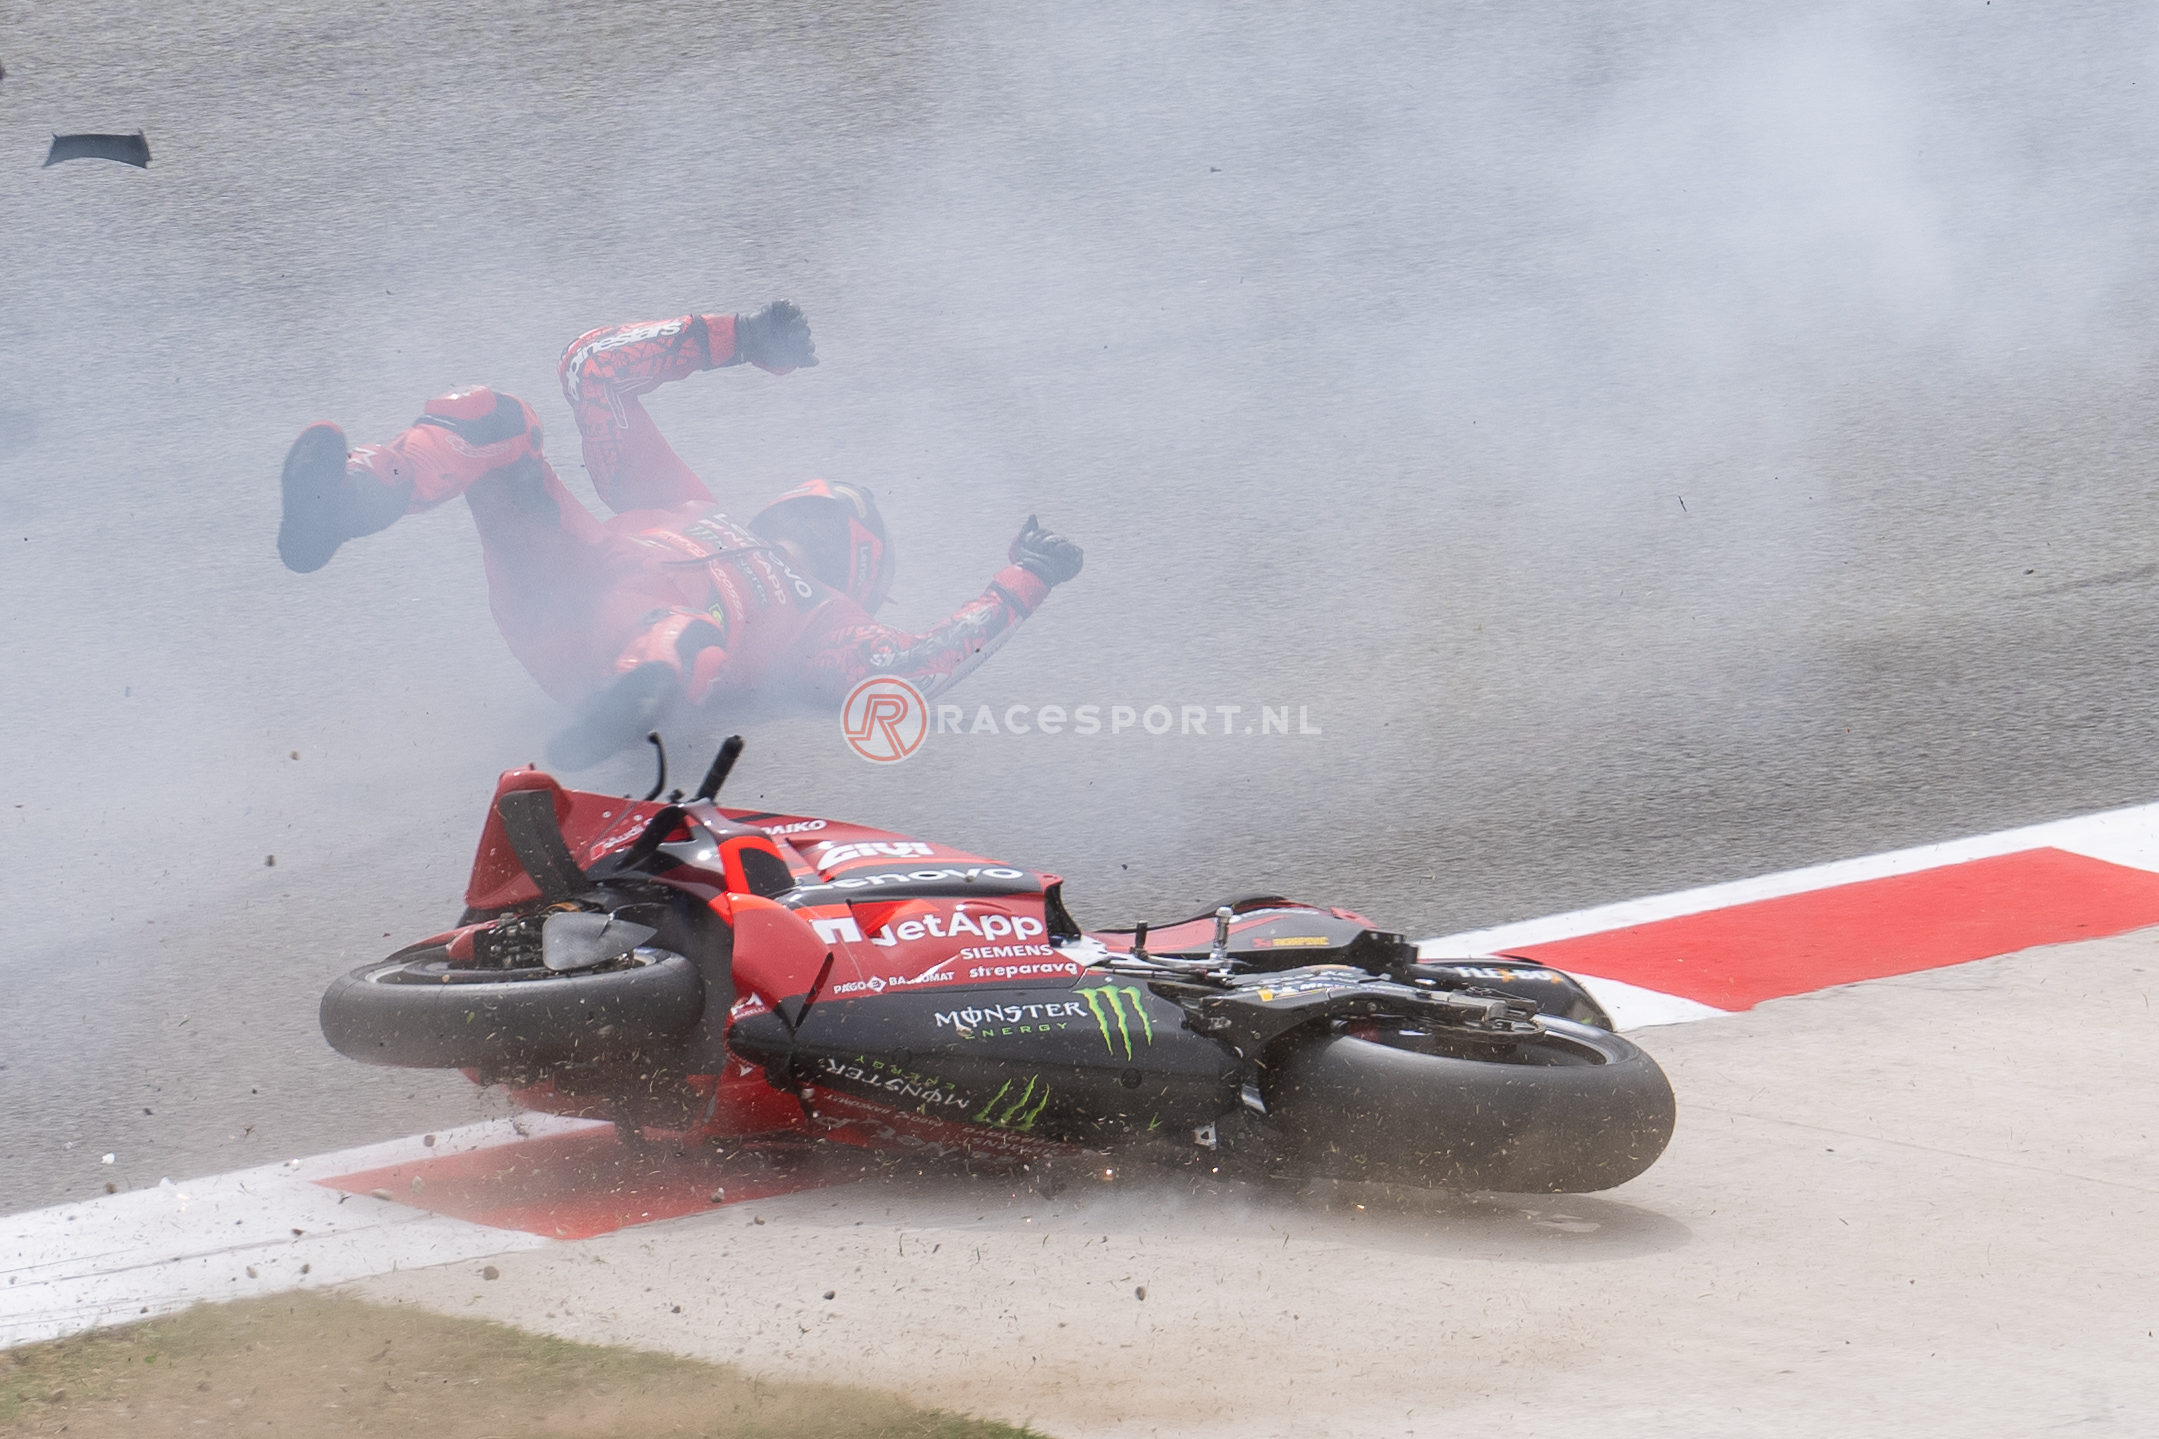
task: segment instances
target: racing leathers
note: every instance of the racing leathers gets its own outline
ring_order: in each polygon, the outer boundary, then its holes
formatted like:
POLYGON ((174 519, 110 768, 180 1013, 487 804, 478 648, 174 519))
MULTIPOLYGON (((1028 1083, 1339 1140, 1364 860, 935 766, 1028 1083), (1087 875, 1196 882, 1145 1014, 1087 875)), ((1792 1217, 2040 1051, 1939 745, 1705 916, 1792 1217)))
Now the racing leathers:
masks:
POLYGON ((1016 562, 998 571, 982 593, 921 635, 878 623, 856 600, 824 584, 780 548, 721 514, 710 492, 662 437, 638 398, 664 382, 740 362, 734 315, 692 315, 657 322, 599 328, 571 343, 558 367, 596 490, 616 514, 600 520, 567 491, 543 453, 541 423, 530 406, 514 397, 478 387, 430 399, 416 423, 385 444, 360 446, 347 457, 347 481, 411 491, 404 513, 419 513, 464 494, 481 534, 493 615, 515 655, 551 695, 577 705, 641 666, 664 665, 692 704, 751 690, 788 691, 831 703, 873 674, 903 677, 932 698, 965 676, 998 648, 1049 593, 1050 581, 1016 562))

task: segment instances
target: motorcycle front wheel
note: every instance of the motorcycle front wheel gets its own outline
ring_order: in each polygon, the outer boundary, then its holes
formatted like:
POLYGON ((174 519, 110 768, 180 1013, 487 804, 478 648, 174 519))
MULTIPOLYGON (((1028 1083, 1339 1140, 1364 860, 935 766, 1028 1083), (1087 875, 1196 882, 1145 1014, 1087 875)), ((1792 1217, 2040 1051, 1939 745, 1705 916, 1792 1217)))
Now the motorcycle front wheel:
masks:
POLYGON ((702 1015, 703 983, 695 963, 679 953, 644 947, 602 968, 561 974, 544 968, 484 969, 455 965, 439 944, 410 950, 353 971, 333 982, 320 1003, 320 1026, 331 1046, 350 1058, 372 1064, 424 1068, 533 1069, 555 1064, 630 1060, 681 1043, 702 1015))
POLYGON ((1653 1059, 1630 1041, 1608 1031, 1548 1017, 1542 1035, 1503 1048, 1487 1047, 1444 1032, 1345 1026, 1306 1038, 1270 1059, 1261 1088, 1268 1112, 1297 1171, 1337 1178, 1444 1188, 1548 1193, 1605 1190, 1641 1174, 1661 1155, 1673 1131, 1675 1108, 1670 1084, 1653 1059))

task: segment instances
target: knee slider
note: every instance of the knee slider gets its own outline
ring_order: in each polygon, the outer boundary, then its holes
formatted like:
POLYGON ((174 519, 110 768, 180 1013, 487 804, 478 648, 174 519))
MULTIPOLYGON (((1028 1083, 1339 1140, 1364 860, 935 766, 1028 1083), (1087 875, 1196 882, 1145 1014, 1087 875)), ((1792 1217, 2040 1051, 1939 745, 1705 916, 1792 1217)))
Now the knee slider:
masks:
POLYGON ((434 425, 451 431, 471 446, 487 446, 528 435, 533 449, 538 450, 541 440, 538 417, 521 399, 482 386, 437 397, 427 402, 418 423, 434 425))

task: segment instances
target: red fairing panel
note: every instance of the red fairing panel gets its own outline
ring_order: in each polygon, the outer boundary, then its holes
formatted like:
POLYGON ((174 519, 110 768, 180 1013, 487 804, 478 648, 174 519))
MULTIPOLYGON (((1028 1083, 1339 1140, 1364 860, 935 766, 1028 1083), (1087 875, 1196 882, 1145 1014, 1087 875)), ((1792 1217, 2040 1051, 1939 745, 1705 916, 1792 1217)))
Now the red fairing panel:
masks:
POLYGON ((565 789, 551 776, 532 767, 502 773, 490 804, 465 894, 466 905, 485 912, 538 900, 540 892, 517 859, 496 806, 503 795, 524 790, 547 790, 553 797, 556 821, 572 854, 584 856, 606 836, 652 810, 618 798, 565 789))

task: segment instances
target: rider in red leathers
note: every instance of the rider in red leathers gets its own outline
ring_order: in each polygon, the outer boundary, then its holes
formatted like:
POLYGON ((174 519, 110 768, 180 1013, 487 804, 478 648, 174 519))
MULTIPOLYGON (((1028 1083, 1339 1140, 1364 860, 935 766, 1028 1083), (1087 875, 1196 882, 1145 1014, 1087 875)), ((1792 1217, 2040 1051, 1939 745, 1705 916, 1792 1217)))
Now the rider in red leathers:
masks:
POLYGON ((1079 547, 1028 519, 985 591, 919 636, 875 622, 895 565, 882 520, 867 488, 815 479, 773 500, 744 527, 720 514, 712 495, 662 437, 638 397, 671 379, 746 362, 780 375, 818 362, 805 317, 783 300, 751 316, 699 315, 592 330, 569 345, 558 368, 595 488, 615 514, 599 520, 566 490, 543 454, 540 419, 524 401, 482 387, 435 397, 412 426, 385 443, 349 449, 339 427, 321 422, 302 432, 285 458, 279 555, 296 572, 319 570, 341 544, 463 494, 480 529, 493 615, 513 652, 548 692, 580 709, 577 721, 549 749, 553 764, 579 769, 635 742, 672 702, 700 704, 755 690, 784 690, 833 704, 869 675, 904 677, 933 698, 973 670, 1083 562, 1079 547))

